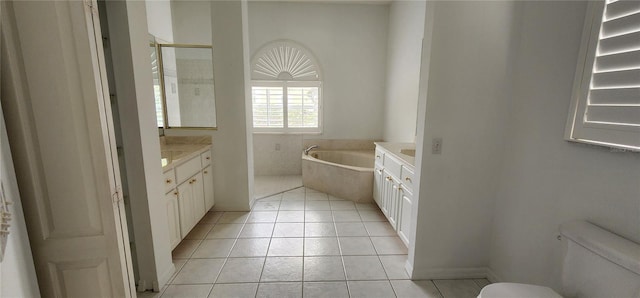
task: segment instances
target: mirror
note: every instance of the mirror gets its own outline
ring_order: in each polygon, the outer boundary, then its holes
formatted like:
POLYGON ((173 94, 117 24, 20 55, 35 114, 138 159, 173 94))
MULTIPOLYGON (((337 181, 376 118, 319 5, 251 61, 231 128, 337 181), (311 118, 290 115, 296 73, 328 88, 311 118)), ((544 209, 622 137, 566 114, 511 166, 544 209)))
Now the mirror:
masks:
POLYGON ((152 59, 152 66, 158 127, 169 128, 185 128, 216 129, 216 117, 212 55, 212 47, 199 45, 155 44, 153 48, 152 59))

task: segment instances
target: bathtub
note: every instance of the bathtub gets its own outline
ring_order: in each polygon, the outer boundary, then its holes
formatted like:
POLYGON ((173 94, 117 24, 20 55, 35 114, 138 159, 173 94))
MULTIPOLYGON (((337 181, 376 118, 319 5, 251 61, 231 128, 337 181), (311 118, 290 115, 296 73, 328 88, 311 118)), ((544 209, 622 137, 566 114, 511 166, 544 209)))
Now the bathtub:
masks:
POLYGON ((368 203, 373 201, 373 184, 374 150, 315 150, 306 155, 302 154, 302 170, 303 186, 327 193, 336 197, 349 200, 360 203, 368 203))

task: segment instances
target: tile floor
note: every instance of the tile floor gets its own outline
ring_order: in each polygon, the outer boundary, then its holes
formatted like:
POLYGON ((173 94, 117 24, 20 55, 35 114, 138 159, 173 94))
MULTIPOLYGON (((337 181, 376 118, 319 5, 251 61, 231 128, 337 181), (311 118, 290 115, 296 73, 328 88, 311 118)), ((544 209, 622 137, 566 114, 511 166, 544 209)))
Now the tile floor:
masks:
POLYGON ((254 177, 254 193, 253 197, 256 199, 264 198, 271 195, 279 193, 296 188, 301 187, 302 185, 302 175, 260 175, 254 177))
POLYGON ((487 279, 467 280, 438 280, 410 281, 404 269, 407 253, 406 248, 375 204, 357 204, 303 187, 256 201, 251 212, 209 212, 173 252, 176 273, 162 292, 154 295, 164 297, 413 297, 476 297, 482 287, 488 283, 487 279))

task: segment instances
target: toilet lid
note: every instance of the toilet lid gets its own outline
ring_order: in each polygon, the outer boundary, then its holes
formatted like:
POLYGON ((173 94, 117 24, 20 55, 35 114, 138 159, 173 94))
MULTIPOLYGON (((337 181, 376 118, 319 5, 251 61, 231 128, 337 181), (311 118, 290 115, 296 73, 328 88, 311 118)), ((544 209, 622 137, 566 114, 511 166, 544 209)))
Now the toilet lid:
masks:
POLYGON ((511 298, 515 297, 528 298, 563 298, 550 288, 546 287, 526 284, 512 283, 495 283, 484 287, 477 298, 511 298))

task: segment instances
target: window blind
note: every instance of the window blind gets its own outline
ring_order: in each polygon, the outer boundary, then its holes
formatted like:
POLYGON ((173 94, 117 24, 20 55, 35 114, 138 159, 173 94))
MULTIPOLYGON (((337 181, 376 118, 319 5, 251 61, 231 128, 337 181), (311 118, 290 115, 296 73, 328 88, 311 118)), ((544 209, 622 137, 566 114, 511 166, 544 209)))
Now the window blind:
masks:
POLYGON ((283 97, 284 99, 283 88, 279 87, 262 87, 252 86, 253 125, 255 127, 268 128, 280 128, 284 127, 284 104, 283 97))
POLYGON ((580 87, 575 96, 577 103, 573 118, 570 139, 640 151, 640 1, 633 0, 604 1, 591 6, 585 29, 589 29, 588 38, 583 38, 586 48, 582 76, 578 78, 580 87))

